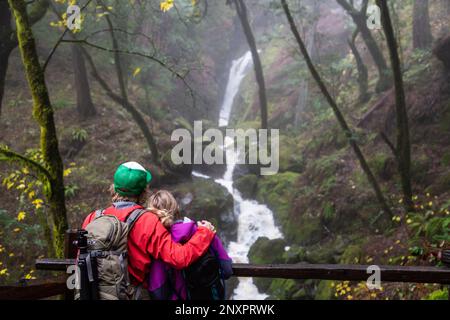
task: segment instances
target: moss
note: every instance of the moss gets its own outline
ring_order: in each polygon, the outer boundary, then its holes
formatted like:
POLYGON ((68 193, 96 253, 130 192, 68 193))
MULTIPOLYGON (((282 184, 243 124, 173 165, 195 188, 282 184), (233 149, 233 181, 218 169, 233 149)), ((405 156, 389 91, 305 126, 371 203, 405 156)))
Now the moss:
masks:
POLYGON ((302 173, 305 168, 305 161, 302 154, 301 149, 299 148, 296 140, 290 137, 284 136, 280 136, 280 143, 279 156, 280 154, 279 162, 280 160, 279 167, 279 172, 286 172, 290 171, 291 172, 302 173))
POLYGON ((284 252, 283 256, 284 260, 285 263, 289 264, 293 264, 301 262, 306 261, 306 258, 307 252, 305 248, 295 244, 290 247, 288 251, 284 252))
POLYGON ((327 202, 323 205, 322 216, 324 220, 324 222, 328 222, 334 219, 336 215, 336 214, 333 203, 327 202))
POLYGON ((292 206, 293 197, 296 195, 295 184, 300 176, 299 174, 291 172, 286 172, 280 174, 264 177, 259 180, 258 185, 258 190, 256 196, 257 200, 268 205, 273 210, 276 221, 282 225, 283 229, 287 228, 291 222, 289 219, 289 212, 292 206))
MULTIPOLYGON (((285 251, 286 242, 282 239, 270 240, 265 237, 261 237, 253 244, 249 251, 248 255, 250 263, 257 264, 279 264, 284 262, 283 254, 285 251)), ((261 292, 266 292, 271 285, 272 281, 271 279, 258 278, 253 280, 255 284, 261 292)))
POLYGON ((294 243, 301 245, 311 245, 320 241, 324 236, 323 232, 324 230, 321 221, 319 217, 304 216, 299 217, 298 221, 293 221, 285 227, 285 232, 286 238, 294 243))
POLYGON ((258 178, 256 175, 250 174, 241 177, 235 181, 234 182, 233 186, 239 191, 244 199, 252 199, 255 197, 256 189, 257 191, 258 178))
POLYGON ((260 237, 252 246, 249 251, 248 255, 250 263, 257 264, 275 264, 284 262, 283 254, 285 250, 287 244, 285 240, 281 239, 270 240, 269 238, 265 237, 260 237))
POLYGON ((303 290, 295 280, 289 279, 274 279, 271 283, 268 289, 269 295, 270 293, 271 298, 279 300, 290 300, 294 299, 294 295, 298 300, 307 295, 304 289, 303 290))
POLYGON ((344 264, 356 264, 360 262, 363 254, 363 251, 361 245, 353 244, 354 245, 349 245, 345 250, 343 254, 341 255, 339 263, 344 264))
POLYGON ((333 289, 331 285, 332 281, 325 280, 321 281, 320 281, 316 289, 315 298, 315 300, 329 300, 333 299, 334 290, 333 289))

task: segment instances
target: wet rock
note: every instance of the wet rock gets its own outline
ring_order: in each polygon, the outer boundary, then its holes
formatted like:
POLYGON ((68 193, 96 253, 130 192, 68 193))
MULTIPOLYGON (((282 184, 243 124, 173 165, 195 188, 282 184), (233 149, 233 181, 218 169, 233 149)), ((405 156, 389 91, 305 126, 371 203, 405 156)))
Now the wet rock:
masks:
POLYGON ((233 209, 234 203, 232 196, 225 188, 216 183, 211 179, 194 178, 190 180, 173 186, 170 190, 173 192, 179 203, 182 214, 196 220, 207 220, 214 224, 218 230, 218 234, 224 243, 236 240, 238 225, 233 209))
POLYGON ((447 70, 450 70, 450 36, 446 36, 446 37, 440 39, 437 43, 433 51, 433 52, 438 59, 443 62, 443 63, 447 70))
MULTIPOLYGON (((270 240, 269 238, 265 237, 260 237, 252 246, 249 251, 248 256, 250 263, 255 264, 279 264, 284 262, 283 255, 287 244, 285 240, 281 239, 270 240)), ((255 284, 261 292, 266 292, 272 284, 272 279, 255 278, 254 281, 255 284)))
POLYGON ((255 175, 249 174, 251 175, 246 175, 236 180, 233 185, 241 194, 244 199, 254 199, 256 194, 257 189, 258 177, 255 175))

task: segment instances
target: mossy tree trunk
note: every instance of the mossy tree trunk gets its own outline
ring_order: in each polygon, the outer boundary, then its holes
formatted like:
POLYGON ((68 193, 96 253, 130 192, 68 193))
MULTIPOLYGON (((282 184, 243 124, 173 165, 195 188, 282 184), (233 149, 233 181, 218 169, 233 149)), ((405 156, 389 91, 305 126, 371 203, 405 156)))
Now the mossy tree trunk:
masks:
POLYGON ((399 171, 401 178, 401 182, 405 206, 407 210, 414 210, 414 205, 412 199, 411 170, 411 150, 409 128, 409 122, 408 118, 402 73, 398 50, 397 42, 396 41, 388 7, 386 1, 378 0, 376 2, 381 9, 383 27, 391 59, 392 68, 394 75, 394 79, 396 99, 396 124, 397 137, 396 154, 399 171))
POLYGON ((63 163, 59 151, 53 111, 45 81, 44 73, 37 54, 35 42, 30 21, 27 14, 26 8, 26 4, 24 0, 8 0, 10 6, 16 21, 17 37, 24 66, 33 101, 33 116, 40 126, 40 146, 48 176, 48 183, 44 191, 47 199, 50 223, 52 228, 52 239, 56 257, 62 257, 64 252, 64 234, 68 227, 66 212, 63 175, 63 163))
POLYGON ((257 48, 256 43, 248 18, 247 9, 246 5, 243 0, 235 0, 233 1, 240 21, 249 46, 251 51, 254 67, 256 79, 258 85, 259 91, 259 98, 261 114, 261 129, 268 129, 268 109, 266 92, 266 88, 263 70, 261 60, 257 48))
POLYGON ((339 124, 346 135, 350 145, 354 152, 375 193, 380 205, 387 215, 393 216, 392 212, 384 196, 378 183, 365 158, 355 139, 353 132, 348 125, 336 102, 332 97, 320 76, 310 57, 306 47, 295 24, 295 23, 286 0, 281 0, 281 4, 284 10, 292 32, 299 46, 301 52, 304 57, 308 67, 312 75, 333 111, 337 119, 339 124))
POLYGON ((337 0, 337 1, 351 17, 360 32, 363 39, 378 69, 379 77, 376 87, 376 92, 381 92, 391 87, 392 81, 386 61, 381 50, 367 25, 367 20, 366 11, 367 13, 368 0, 364 0, 362 5, 361 10, 357 10, 353 5, 353 1, 350 3, 345 0, 337 0))

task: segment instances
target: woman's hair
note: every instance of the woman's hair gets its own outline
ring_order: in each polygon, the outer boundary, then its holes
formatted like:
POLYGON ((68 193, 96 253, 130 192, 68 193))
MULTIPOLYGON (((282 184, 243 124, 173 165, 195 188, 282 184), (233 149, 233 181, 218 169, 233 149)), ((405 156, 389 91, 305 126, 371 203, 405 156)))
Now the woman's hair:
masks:
POLYGON ((109 188, 110 196, 111 194, 112 203, 123 201, 128 201, 136 203, 140 205, 144 205, 148 197, 149 193, 149 189, 147 187, 140 195, 136 196, 123 196, 115 192, 114 184, 112 184, 109 188))
POLYGON ((151 211, 158 216, 161 222, 166 228, 170 228, 175 221, 181 218, 179 211, 179 207, 177 202, 175 198, 169 191, 165 190, 159 190, 151 195, 148 200, 147 206, 149 211, 151 211))

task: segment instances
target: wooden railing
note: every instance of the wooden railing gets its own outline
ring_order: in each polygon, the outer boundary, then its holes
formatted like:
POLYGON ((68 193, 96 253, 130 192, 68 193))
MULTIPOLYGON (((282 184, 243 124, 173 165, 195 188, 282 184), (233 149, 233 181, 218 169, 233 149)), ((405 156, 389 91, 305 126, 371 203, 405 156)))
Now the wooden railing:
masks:
MULTIPOLYGON (((361 265, 298 264, 284 265, 267 265, 233 264, 233 276, 239 277, 281 278, 286 279, 306 279, 350 281, 366 281, 369 276, 367 270, 369 266, 361 265)), ((385 282, 430 283, 448 285, 450 291, 450 268, 427 267, 417 266, 379 266, 381 281, 385 282)), ((0 299, 41 299, 57 295, 64 295, 66 299, 73 299, 73 293, 67 289, 65 281, 51 283, 22 287, 0 287, 0 299)), ((76 248, 72 245, 76 234, 72 231, 67 233, 66 238, 66 255, 67 259, 40 259, 36 260, 36 269, 40 270, 59 271, 65 272, 69 266, 75 264, 76 248)))

